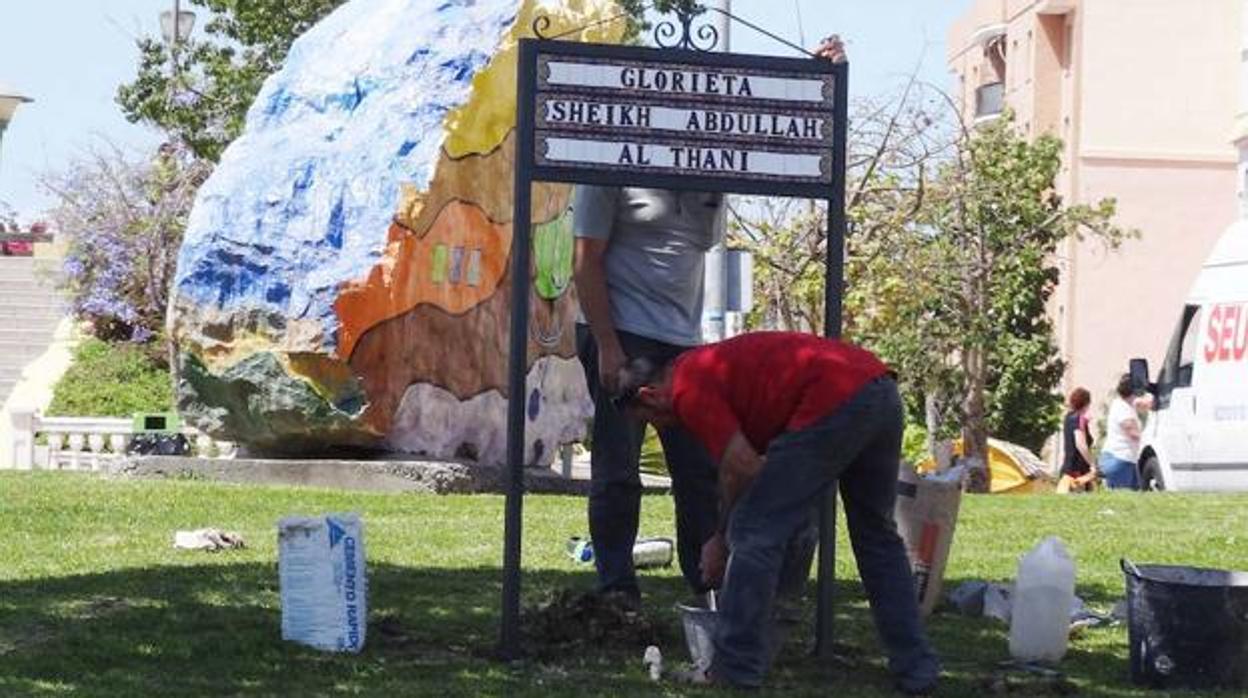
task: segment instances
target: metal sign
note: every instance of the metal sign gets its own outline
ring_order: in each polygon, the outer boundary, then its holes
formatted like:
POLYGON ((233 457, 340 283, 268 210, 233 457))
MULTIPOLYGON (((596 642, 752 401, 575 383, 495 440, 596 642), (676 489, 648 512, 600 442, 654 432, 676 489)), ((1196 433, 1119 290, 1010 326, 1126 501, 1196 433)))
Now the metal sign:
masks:
POLYGON ((842 169, 835 144, 843 137, 844 119, 837 116, 844 99, 837 87, 842 84, 844 67, 826 61, 665 50, 535 40, 527 53, 522 49, 519 110, 532 115, 532 141, 520 151, 520 166, 529 169, 534 180, 627 185, 643 182, 656 187, 827 198, 842 169))
MULTIPOLYGON (((531 184, 540 181, 811 198, 828 201, 825 301, 826 335, 840 336, 843 265, 847 65, 816 59, 793 59, 691 51, 691 16, 684 14, 684 49, 626 47, 522 38, 519 48, 513 221, 531 221, 531 184)), ((516 224, 512 240, 507 443, 507 483, 500 653, 507 658, 519 654, 520 559, 525 458, 525 386, 528 364, 529 308, 531 273, 531 225, 516 224)), ((835 488, 821 506, 817 651, 821 657, 830 657, 835 543, 835 488)))

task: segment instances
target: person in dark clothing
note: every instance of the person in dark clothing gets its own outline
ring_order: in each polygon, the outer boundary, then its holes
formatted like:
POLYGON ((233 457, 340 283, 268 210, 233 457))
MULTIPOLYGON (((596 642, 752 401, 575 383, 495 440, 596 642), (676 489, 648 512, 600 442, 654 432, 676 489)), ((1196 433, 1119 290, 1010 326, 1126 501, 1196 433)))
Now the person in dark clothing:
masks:
POLYGON ((906 549, 896 529, 894 510, 903 423, 902 405, 892 372, 870 352, 840 341, 791 332, 758 332, 691 350, 670 361, 631 360, 622 376, 617 403, 657 426, 683 426, 706 447, 717 464, 720 487, 720 527, 703 548, 701 566, 706 583, 721 587, 714 659, 706 681, 743 687, 760 686, 771 656, 768 629, 790 542, 808 528, 810 514, 833 483, 839 482, 853 549, 890 668, 901 690, 919 695, 935 688, 940 665, 926 638, 906 549))
POLYGON ((1058 492, 1081 491, 1091 491, 1094 487, 1098 474, 1090 450, 1092 443, 1091 429, 1088 414, 1090 403, 1090 392, 1081 386, 1072 391, 1068 398, 1068 411, 1063 422, 1063 434, 1064 456, 1058 488, 1058 492))

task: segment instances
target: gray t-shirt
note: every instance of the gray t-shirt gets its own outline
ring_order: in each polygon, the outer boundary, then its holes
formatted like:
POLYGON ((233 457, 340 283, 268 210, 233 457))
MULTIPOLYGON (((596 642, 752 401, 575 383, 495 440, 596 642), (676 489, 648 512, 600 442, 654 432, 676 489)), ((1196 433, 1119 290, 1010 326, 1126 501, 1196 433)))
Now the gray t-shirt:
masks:
POLYGON ((618 188, 577 185, 573 201, 573 226, 575 237, 608 240, 604 263, 613 320, 617 329, 672 344, 690 346, 702 344, 701 319, 703 305, 705 252, 722 240, 727 211, 723 195, 638 188, 618 188))

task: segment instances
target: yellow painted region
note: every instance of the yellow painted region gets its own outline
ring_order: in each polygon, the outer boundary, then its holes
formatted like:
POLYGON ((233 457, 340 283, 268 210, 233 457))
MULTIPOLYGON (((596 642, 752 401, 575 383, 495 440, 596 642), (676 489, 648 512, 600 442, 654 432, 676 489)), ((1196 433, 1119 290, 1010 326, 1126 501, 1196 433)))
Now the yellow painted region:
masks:
POLYGON ((277 348, 272 339, 259 333, 245 333, 239 332, 227 343, 220 343, 210 347, 191 347, 184 346, 182 349, 194 352, 207 369, 214 375, 220 375, 235 365, 256 354, 274 352, 277 348))
MULTIPOLYGON (((515 23, 486 67, 474 76, 471 95, 467 102, 447 115, 444 125, 447 134, 444 147, 449 157, 458 158, 474 153, 486 154, 500 146, 514 125, 516 105, 516 81, 519 38, 532 37, 532 21, 540 14, 550 18, 550 26, 543 33, 553 35, 613 17, 620 13, 619 6, 612 0, 525 0, 515 23)), ((625 26, 621 20, 586 29, 568 38, 588 42, 618 44, 622 39, 625 26)))
POLYGON ((334 404, 343 396, 361 392, 360 386, 350 366, 344 362, 323 354, 307 353, 280 353, 276 356, 288 375, 305 381, 315 392, 329 403, 334 404))

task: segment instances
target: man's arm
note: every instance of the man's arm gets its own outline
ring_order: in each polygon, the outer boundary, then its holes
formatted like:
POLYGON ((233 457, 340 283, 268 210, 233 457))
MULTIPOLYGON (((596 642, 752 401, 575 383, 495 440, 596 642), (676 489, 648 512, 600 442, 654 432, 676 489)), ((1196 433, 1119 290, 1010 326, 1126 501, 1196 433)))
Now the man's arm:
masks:
POLYGON ((700 565, 704 583, 713 588, 721 586, 725 571, 728 554, 725 538, 728 523, 733 506, 756 479, 763 466, 765 459, 756 452, 739 430, 730 439, 722 457, 719 472, 720 494, 719 524, 716 533, 703 546, 700 565))
POLYGON ((756 452, 742 433, 738 431, 730 439, 724 453, 719 470, 720 496, 720 516, 719 531, 724 532, 733 507, 743 493, 753 482, 761 470, 765 459, 756 452))
POLYGON ((609 241, 595 238, 577 238, 575 246, 575 283, 581 308, 598 347, 599 381, 609 392, 614 392, 618 384, 618 375, 626 360, 626 356, 619 341, 613 321, 607 285, 604 258, 609 241))
POLYGON ((573 199, 573 223, 575 242, 574 279, 582 312, 598 347, 599 384, 614 394, 618 386, 618 375, 627 358, 620 343, 613 320, 605 266, 605 259, 614 225, 618 191, 614 189, 581 185, 574 188, 573 199))

